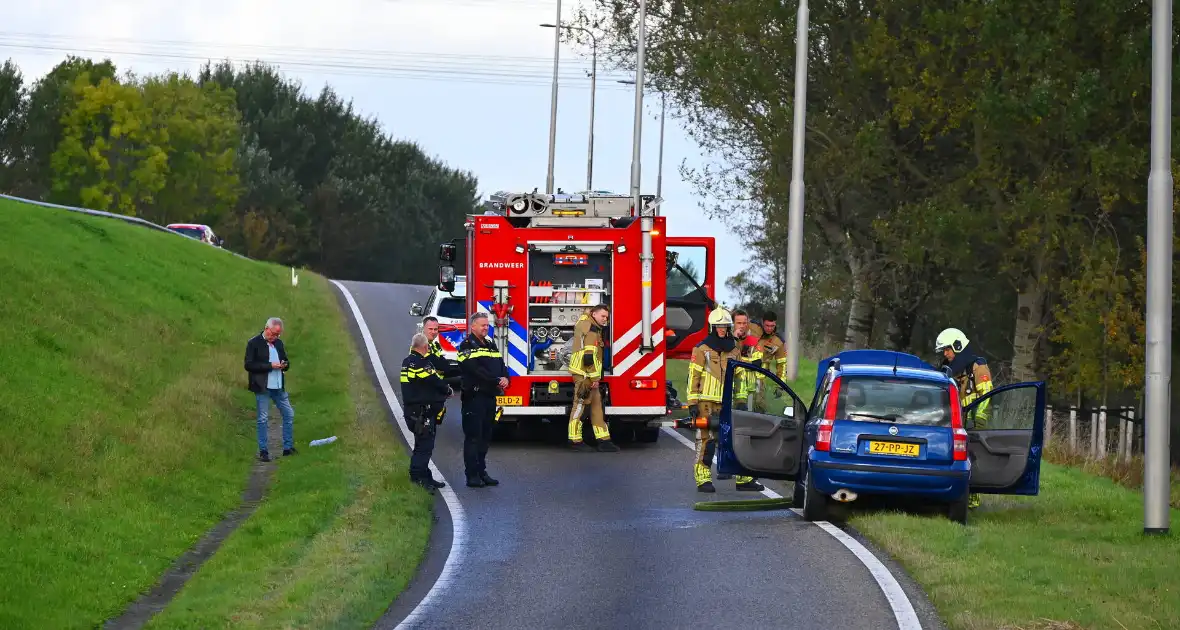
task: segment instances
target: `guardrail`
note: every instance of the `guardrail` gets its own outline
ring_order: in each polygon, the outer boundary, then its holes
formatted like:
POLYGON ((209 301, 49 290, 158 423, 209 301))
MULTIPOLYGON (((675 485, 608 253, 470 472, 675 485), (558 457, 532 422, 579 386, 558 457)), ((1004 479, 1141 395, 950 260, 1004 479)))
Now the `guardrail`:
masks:
MULTIPOLYGON (((28 199, 0 193, 0 199, 4 199, 38 206, 58 209, 105 218, 115 219, 153 229, 186 238, 191 238, 183 234, 143 219, 109 212, 70 206, 28 199)), ((230 250, 219 247, 213 248, 247 260, 254 260, 230 250)))

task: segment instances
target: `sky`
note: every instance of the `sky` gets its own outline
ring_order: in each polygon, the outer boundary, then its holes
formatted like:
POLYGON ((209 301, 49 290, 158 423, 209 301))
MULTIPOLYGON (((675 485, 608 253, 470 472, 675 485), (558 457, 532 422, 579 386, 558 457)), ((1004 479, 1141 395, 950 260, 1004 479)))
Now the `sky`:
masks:
MULTIPOLYGON (((557 0, 258 0, 182 2, 139 0, 41 0, 8 4, 0 31, 0 59, 11 58, 32 81, 70 54, 113 60, 121 71, 149 74, 169 70, 195 72, 206 59, 260 60, 273 63, 314 94, 327 84, 364 114, 376 116, 390 136, 417 142, 427 154, 478 176, 481 196, 499 190, 544 191, 548 161, 554 31, 538 24, 556 22, 557 0)), ((746 264, 739 239, 702 214, 693 187, 679 177, 680 164, 698 168, 712 161, 689 137, 678 119, 666 118, 661 209, 670 236, 714 236, 718 243, 716 296, 723 302, 733 301, 723 282, 746 264)), ((564 42, 560 49, 558 109, 554 167, 555 188, 573 191, 585 189, 590 107, 589 51, 564 42)), ((600 64, 595 109, 594 189, 629 192, 634 116, 634 86, 616 83, 635 75, 607 72, 600 64)), ((660 106, 658 93, 645 96, 640 177, 644 195, 656 190, 660 106)), ((571 20, 579 0, 563 0, 563 19, 571 20)))

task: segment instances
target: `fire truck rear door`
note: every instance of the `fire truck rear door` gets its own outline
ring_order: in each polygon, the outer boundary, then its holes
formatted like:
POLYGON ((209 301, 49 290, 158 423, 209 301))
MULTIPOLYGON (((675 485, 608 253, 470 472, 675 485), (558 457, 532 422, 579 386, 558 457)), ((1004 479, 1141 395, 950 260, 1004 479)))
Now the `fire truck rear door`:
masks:
POLYGON ((666 299, 665 330, 670 334, 666 337, 667 357, 671 359, 689 359, 693 348, 707 335, 707 318, 709 310, 713 305, 714 270, 715 264, 715 239, 711 237, 667 237, 666 242, 666 299))

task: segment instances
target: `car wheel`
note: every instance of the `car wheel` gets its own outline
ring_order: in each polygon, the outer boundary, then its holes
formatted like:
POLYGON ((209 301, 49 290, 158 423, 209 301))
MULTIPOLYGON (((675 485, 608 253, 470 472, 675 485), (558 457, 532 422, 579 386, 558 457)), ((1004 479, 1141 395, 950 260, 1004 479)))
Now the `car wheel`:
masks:
POLYGON ((968 515, 969 491, 964 491, 961 497, 950 503, 947 509, 947 515, 949 519, 966 526, 968 519, 968 515))
POLYGON ((805 486, 802 511, 804 520, 809 521, 822 521, 827 520, 828 504, 828 497, 824 495, 815 487, 809 468, 805 472, 805 486))

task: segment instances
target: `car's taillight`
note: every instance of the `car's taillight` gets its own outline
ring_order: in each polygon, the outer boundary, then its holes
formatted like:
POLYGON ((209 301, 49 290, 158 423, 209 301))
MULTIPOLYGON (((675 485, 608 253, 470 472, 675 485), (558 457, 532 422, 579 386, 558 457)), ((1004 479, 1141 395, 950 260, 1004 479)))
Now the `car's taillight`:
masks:
POLYGON ((822 451, 826 452, 830 451, 834 421, 838 407, 839 394, 841 379, 837 377, 833 382, 824 413, 819 422, 815 447, 817 451, 822 451))
POLYGON ((959 395, 956 385, 949 385, 949 401, 951 409, 951 425, 953 433, 953 461, 968 461, 968 434, 963 425, 962 412, 959 402, 959 395))
POLYGON ((658 386, 658 381, 655 379, 634 379, 629 382, 632 389, 656 389, 658 386))

